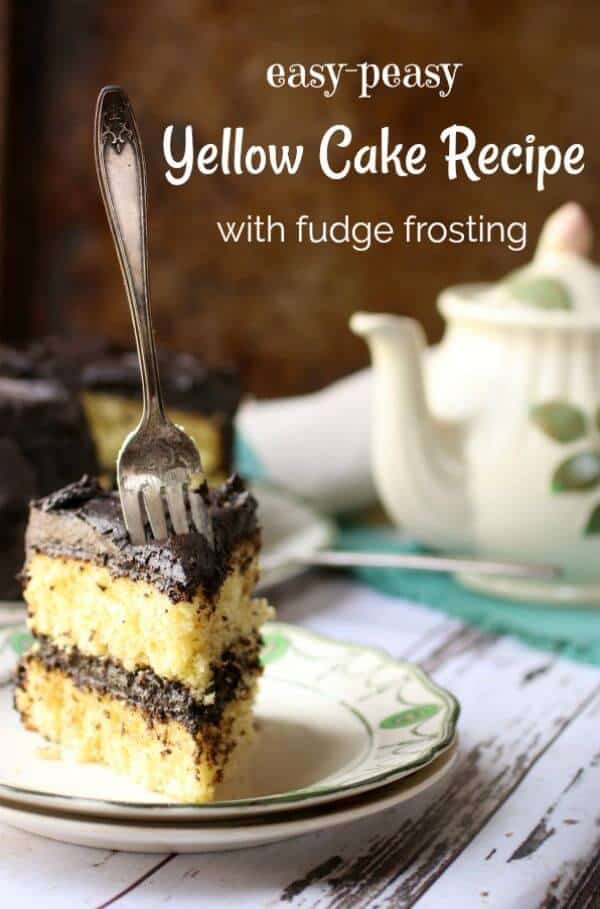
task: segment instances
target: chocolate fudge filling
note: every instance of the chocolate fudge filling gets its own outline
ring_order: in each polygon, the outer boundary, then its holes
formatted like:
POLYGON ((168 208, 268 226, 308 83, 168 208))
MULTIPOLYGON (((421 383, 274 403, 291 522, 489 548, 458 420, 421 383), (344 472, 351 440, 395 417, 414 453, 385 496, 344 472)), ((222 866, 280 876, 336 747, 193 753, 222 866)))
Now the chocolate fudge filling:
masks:
POLYGON ((259 653, 261 641, 258 636, 240 641, 241 646, 224 650, 219 663, 212 664, 213 680, 202 701, 195 698, 191 690, 180 682, 163 679, 147 666, 128 671, 117 661, 84 654, 75 647, 67 651, 57 647, 47 636, 36 637, 38 647, 34 652, 24 657, 17 670, 17 687, 26 687, 26 661, 38 659, 48 671, 58 670, 66 674, 79 689, 88 689, 126 701, 140 709, 148 719, 162 722, 177 721, 194 736, 205 727, 218 725, 227 704, 243 695, 244 676, 249 672, 258 673, 260 669, 259 653))
POLYGON ((203 535, 196 532, 171 536, 167 540, 158 542, 151 539, 142 545, 132 545, 125 527, 118 493, 105 491, 95 480, 87 476, 55 493, 32 503, 26 541, 28 557, 34 551, 57 557, 74 558, 106 566, 113 576, 148 582, 175 602, 191 599, 200 586, 208 600, 218 592, 232 566, 231 557, 237 545, 247 540, 258 548, 259 536, 256 501, 236 474, 220 487, 204 488, 202 492, 211 518, 214 536, 214 549, 210 547, 203 535))

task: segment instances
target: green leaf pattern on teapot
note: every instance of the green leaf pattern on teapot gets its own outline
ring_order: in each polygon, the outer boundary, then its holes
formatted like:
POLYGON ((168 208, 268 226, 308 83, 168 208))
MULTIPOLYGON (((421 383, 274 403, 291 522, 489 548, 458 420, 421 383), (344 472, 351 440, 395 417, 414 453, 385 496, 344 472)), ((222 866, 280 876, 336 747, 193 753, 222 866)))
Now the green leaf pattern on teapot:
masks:
POLYGON ((584 436, 586 429, 586 417, 581 409, 565 402, 559 400, 548 402, 534 406, 531 410, 531 418, 545 434, 560 443, 567 443, 575 441, 584 436))
POLYGON ((548 276, 526 276, 519 270, 504 280, 513 298, 523 304, 546 310, 569 310, 573 308, 572 298, 564 283, 556 278, 548 276))
MULTIPOLYGON (((554 400, 535 405, 531 408, 530 417, 539 430, 558 444, 567 444, 586 438, 589 424, 595 432, 600 432, 600 407, 596 409, 592 420, 588 421, 586 414, 578 407, 562 400, 554 400)), ((587 492, 600 487, 600 447, 591 447, 563 459, 554 470, 551 481, 552 492, 560 494, 565 493, 587 492)), ((594 508, 587 520, 584 530, 585 535, 600 534, 600 502, 594 508)))
POLYGON ((581 452, 563 461, 554 472, 552 480, 552 490, 557 493, 566 492, 588 491, 597 487, 600 482, 600 452, 594 450, 581 452))
POLYGON ((600 505, 599 503, 592 511, 588 519, 588 521, 584 530, 585 535, 592 535, 600 533, 600 505))

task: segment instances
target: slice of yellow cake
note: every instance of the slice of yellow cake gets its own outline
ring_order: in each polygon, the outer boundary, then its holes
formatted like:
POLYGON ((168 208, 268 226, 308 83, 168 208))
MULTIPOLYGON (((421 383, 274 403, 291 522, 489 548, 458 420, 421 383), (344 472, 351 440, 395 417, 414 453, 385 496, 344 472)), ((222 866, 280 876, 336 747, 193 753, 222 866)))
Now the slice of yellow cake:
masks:
POLYGON ((260 539, 255 500, 236 476, 225 484, 204 492, 214 536, 212 544, 195 532, 133 546, 125 530, 117 493, 104 491, 96 481, 86 478, 32 504, 27 532, 24 594, 35 644, 20 662, 15 702, 26 726, 69 748, 81 760, 103 762, 147 787, 184 802, 207 801, 214 798, 216 784, 222 781, 237 747, 252 738, 252 706, 260 671, 260 627, 272 612, 265 600, 252 598, 258 574, 260 539))

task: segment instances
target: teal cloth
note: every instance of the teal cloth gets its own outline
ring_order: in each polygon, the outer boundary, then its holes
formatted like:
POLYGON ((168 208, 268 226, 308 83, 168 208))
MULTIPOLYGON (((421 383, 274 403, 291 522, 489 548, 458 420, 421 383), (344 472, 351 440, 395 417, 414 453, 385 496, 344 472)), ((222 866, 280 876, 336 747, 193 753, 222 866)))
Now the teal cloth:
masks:
MULTIPOLYGON (((541 650, 557 653, 575 660, 600 665, 600 610, 551 606, 543 603, 535 604, 505 600, 468 590, 457 582, 451 575, 433 572, 379 568, 360 568, 351 570, 363 582, 389 595, 401 597, 435 609, 491 632, 516 636, 529 645, 541 650)), ((366 527, 346 520, 341 522, 336 544, 337 548, 358 551, 404 552, 422 552, 427 551, 416 543, 408 543, 389 528, 366 527)), ((266 473, 258 455, 238 432, 235 438, 235 461, 237 469, 244 475, 256 479, 265 479, 266 473)))
MULTIPOLYGON (((504 600, 468 590, 461 585, 450 575, 432 572, 383 568, 359 568, 351 570, 359 579, 382 592, 407 599, 441 611, 463 621, 480 627, 490 632, 513 635, 535 648, 556 653, 578 661, 600 665, 600 611, 592 609, 550 606, 504 600)), ((358 551, 401 552, 425 552, 418 544, 401 540, 392 529, 342 525, 336 543, 337 548, 358 551)))
POLYGON ((262 480, 266 479, 266 472, 259 457, 254 449, 236 428, 234 432, 233 447, 233 461, 235 470, 247 479, 254 480, 262 480))

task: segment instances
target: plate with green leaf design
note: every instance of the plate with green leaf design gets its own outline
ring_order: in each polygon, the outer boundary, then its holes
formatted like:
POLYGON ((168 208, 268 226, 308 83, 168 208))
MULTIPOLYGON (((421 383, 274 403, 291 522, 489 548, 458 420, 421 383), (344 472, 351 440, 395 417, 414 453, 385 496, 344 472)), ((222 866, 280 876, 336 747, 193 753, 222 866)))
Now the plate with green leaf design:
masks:
MULTIPOLYGON (((79 763, 22 727, 12 705, 11 685, 0 687, 0 797, 4 804, 88 816, 150 820, 154 823, 216 820, 309 808, 353 796, 389 784, 425 768, 451 747, 455 740, 459 706, 453 695, 436 685, 419 667, 392 658, 384 652, 319 636, 301 627, 275 622, 265 625, 262 659, 265 667, 255 711, 257 735, 235 767, 235 778, 223 783, 215 803, 185 806, 151 793, 103 766, 79 763)), ((28 644, 22 629, 11 629, 0 644, 19 652, 28 644)))

